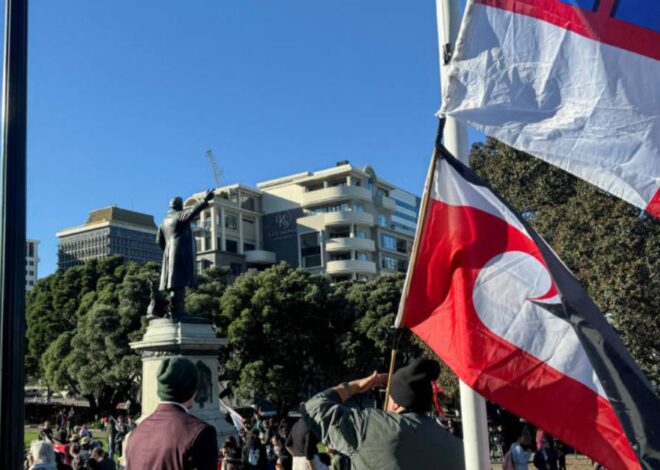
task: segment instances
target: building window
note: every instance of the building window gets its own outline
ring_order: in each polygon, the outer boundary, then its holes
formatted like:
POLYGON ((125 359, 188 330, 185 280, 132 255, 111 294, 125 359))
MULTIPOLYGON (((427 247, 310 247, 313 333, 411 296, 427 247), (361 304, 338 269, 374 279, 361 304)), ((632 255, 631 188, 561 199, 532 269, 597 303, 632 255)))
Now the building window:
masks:
POLYGON ((225 215, 225 227, 230 230, 237 230, 238 228, 238 218, 236 214, 230 213, 225 215))
POLYGON ((207 232, 204 239, 204 250, 211 250, 213 249, 212 244, 212 238, 210 232, 207 232))
POLYGON ((352 206, 352 210, 358 212, 364 212, 365 210, 364 206, 363 205, 358 203, 354 203, 352 206))
POLYGON ((255 245, 252 243, 247 243, 247 242, 243 244, 244 251, 251 251, 255 250, 255 245))
POLYGON ((385 197, 389 196, 389 192, 388 191, 384 189, 379 187, 377 190, 377 196, 385 196, 385 197))
POLYGON ((307 192, 311 192, 323 189, 324 187, 323 183, 319 183, 308 186, 307 186, 306 190, 307 192))
POLYGON ((34 243, 28 243, 28 256, 30 257, 34 257, 34 243))
POLYGON ((256 238, 255 220, 247 218, 243 218, 242 220, 243 226, 243 231, 244 237, 252 239, 256 238))
POLYGON ((318 232, 314 232, 301 235, 300 240, 301 251, 302 267, 306 268, 317 267, 321 266, 321 249, 319 241, 319 236, 318 232))
POLYGON ((238 263, 230 263, 230 270, 233 275, 238 276, 242 273, 243 269, 242 264, 238 263))
POLYGON ((408 267, 408 261, 406 260, 398 260, 398 263, 397 270, 402 273, 407 273, 408 267))
POLYGON ((389 270, 396 271, 398 267, 398 262, 395 258, 387 256, 383 256, 381 262, 381 268, 389 270))
POLYGON ((347 179, 345 178, 340 178, 342 179, 338 179, 330 181, 328 185, 331 187, 344 186, 346 186, 347 182, 347 179))
POLYGON ((226 239, 226 251, 230 253, 238 253, 238 242, 235 240, 230 239, 226 239))
POLYGON ((363 252, 358 252, 357 255, 357 259, 361 261, 371 261, 371 258, 369 253, 363 252))
POLYGON ((351 254, 349 253, 336 253, 330 255, 330 260, 333 261, 351 260, 351 254))
POLYGON ((356 238, 365 239, 369 238, 366 231, 358 229, 357 231, 356 229, 355 236, 356 238))
POLYGON ((378 225, 381 227, 388 227, 389 224, 388 217, 386 214, 379 213, 378 216, 378 225))
POLYGON ((346 228, 339 228, 329 229, 328 234, 329 238, 346 238, 350 237, 350 232, 347 226, 346 228))
POLYGON ((241 200, 240 207, 247 210, 254 211, 256 207, 255 200, 253 197, 245 195, 241 195, 241 200))
POLYGON ((407 240, 397 239, 396 244, 396 250, 400 253, 407 253, 408 243, 405 241, 407 240))
POLYGON ((381 247, 387 249, 392 250, 396 250, 397 244, 396 239, 393 237, 389 235, 385 234, 381 234, 381 247))

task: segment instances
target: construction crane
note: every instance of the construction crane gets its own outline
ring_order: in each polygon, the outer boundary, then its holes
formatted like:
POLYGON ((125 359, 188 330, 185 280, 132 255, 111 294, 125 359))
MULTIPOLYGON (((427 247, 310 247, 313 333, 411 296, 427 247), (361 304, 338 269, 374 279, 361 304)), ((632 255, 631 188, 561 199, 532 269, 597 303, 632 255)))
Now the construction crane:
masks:
POLYGON ((221 171, 218 166, 216 159, 212 151, 213 150, 208 149, 206 154, 211 164, 214 176, 215 181, 218 188, 222 186, 221 182, 222 176, 221 171))

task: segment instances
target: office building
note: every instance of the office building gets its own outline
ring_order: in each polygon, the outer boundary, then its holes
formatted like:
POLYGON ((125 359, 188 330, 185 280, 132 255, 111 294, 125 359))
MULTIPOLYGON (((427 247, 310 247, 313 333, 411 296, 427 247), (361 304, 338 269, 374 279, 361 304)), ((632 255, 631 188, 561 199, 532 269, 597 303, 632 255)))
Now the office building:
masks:
POLYGON ((26 291, 31 291, 38 278, 38 267, 39 263, 38 248, 39 242, 38 240, 28 239, 26 242, 26 291))
MULTIPOLYGON (((315 172, 304 172, 259 183, 256 189, 238 185, 218 189, 216 198, 198 220, 198 256, 199 269, 215 266, 228 266, 236 274, 251 268, 260 268, 282 261, 318 273, 325 273, 335 280, 354 279, 368 280, 381 274, 406 271, 411 251, 420 199, 388 182, 378 178, 373 168, 354 166, 344 160, 335 167, 315 172)), ((199 192, 185 202, 190 206, 204 196, 199 192)))
POLYGON ((66 269, 91 259, 96 259, 114 255, 122 255, 126 260, 140 262, 152 261, 160 263, 162 259, 162 253, 156 243, 157 228, 152 215, 145 214, 113 206, 91 211, 85 224, 64 229, 56 234, 59 239, 58 256, 58 269, 66 269))

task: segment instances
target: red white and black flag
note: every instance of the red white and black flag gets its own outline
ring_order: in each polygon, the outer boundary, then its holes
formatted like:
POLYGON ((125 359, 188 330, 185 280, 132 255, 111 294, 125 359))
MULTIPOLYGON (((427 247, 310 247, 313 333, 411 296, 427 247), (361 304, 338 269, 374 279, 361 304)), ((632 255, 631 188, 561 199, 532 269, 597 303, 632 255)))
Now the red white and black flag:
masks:
POLYGON ((443 148, 439 147, 425 216, 418 235, 417 257, 408 276, 409 292, 402 300, 397 326, 402 322, 433 349, 462 380, 482 395, 544 430, 610 469, 660 468, 660 400, 616 333, 579 283, 539 235, 480 179, 443 148))

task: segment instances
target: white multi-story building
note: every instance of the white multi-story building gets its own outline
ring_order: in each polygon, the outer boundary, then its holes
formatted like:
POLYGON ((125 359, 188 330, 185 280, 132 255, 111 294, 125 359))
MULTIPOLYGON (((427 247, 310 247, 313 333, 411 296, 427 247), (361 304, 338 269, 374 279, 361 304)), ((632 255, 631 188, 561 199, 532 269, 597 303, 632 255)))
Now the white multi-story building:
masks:
MULTIPOLYGON (((406 271, 411 251, 419 205, 419 198, 377 177, 372 167, 356 167, 345 161, 332 168, 314 172, 304 172, 259 183, 257 189, 236 185, 217 189, 216 198, 200 216, 198 223, 198 261, 200 270, 211 266, 228 266, 237 275, 247 268, 258 268, 282 261, 314 272, 325 273, 336 280, 351 279, 370 279, 382 273, 406 271)), ((192 205, 204 195, 199 193, 186 200, 186 205, 192 205)))
POLYGON ((38 250, 39 240, 28 239, 26 242, 26 291, 31 291, 38 278, 38 267, 39 261, 38 250))

